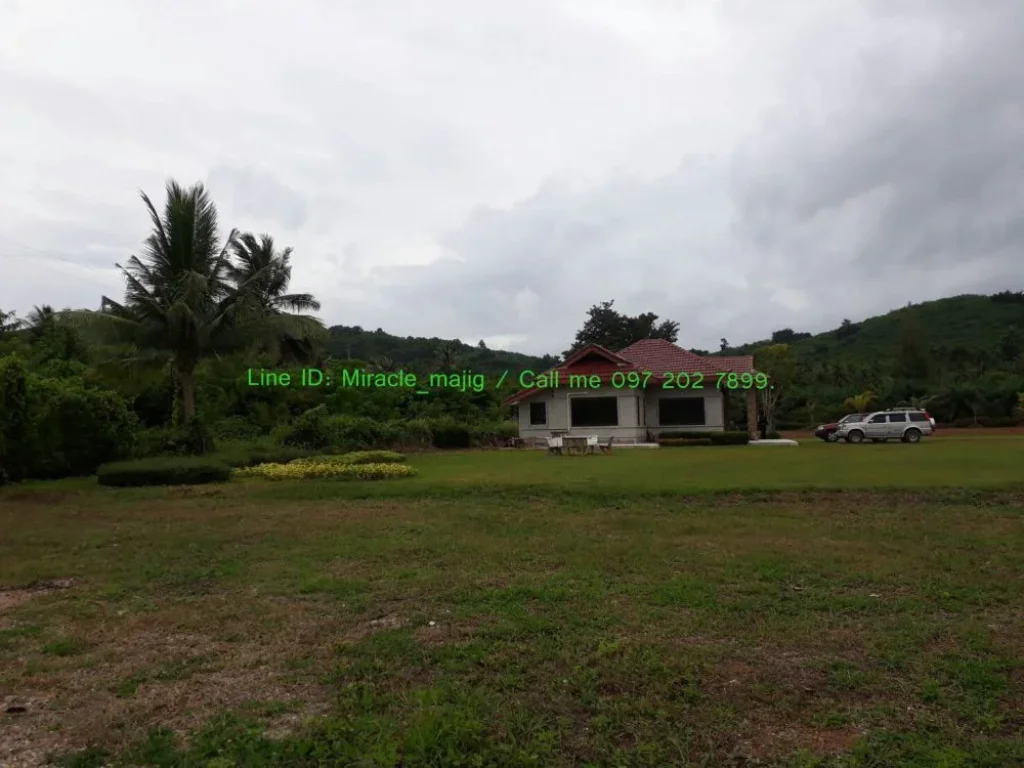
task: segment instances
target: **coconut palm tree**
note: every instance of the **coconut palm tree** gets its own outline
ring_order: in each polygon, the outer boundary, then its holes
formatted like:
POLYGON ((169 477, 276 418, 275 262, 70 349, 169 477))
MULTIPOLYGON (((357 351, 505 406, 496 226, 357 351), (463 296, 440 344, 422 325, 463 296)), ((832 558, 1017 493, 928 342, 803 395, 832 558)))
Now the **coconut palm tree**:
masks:
POLYGON ((226 269, 226 276, 236 291, 246 294, 246 301, 258 315, 275 319, 280 326, 280 335, 258 345, 257 351, 270 351, 267 346, 274 346, 280 361, 308 362, 316 357, 316 342, 324 338, 324 329, 319 320, 308 313, 318 311, 322 305, 309 293, 287 293, 292 273, 290 261, 293 248, 276 249, 273 238, 267 234, 257 235, 246 233, 237 236, 229 247, 234 260, 226 269))
POLYGON ((26 318, 25 325, 33 338, 38 339, 42 337, 48 329, 52 327, 57 316, 52 307, 45 304, 41 306, 34 306, 33 309, 26 318))
POLYGON ((140 193, 149 215, 152 229, 139 256, 132 255, 124 266, 118 265, 126 282, 125 297, 120 303, 104 295, 100 312, 71 312, 78 321, 128 348, 119 362, 128 366, 170 364, 179 394, 182 418, 188 423, 195 417, 195 370, 200 361, 206 357, 280 339, 283 333, 306 325, 293 316, 260 311, 268 290, 266 270, 243 275, 232 270, 230 253, 238 233, 233 229, 222 243, 216 207, 202 183, 185 189, 172 179, 167 183, 164 209, 160 214, 146 193, 140 193))
POLYGON ((16 311, 10 311, 6 312, 0 309, 0 340, 8 333, 16 331, 22 326, 22 321, 16 318, 16 311))
POLYGON ((857 395, 851 396, 844 401, 844 406, 854 412, 866 412, 870 406, 876 399, 875 395, 872 391, 868 390, 857 395))

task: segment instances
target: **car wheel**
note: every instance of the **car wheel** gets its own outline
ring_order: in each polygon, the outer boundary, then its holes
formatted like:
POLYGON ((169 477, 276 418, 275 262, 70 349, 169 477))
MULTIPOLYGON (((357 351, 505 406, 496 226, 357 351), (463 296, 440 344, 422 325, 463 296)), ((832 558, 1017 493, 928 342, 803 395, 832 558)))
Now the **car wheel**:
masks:
POLYGON ((913 428, 908 430, 904 435, 903 440, 905 442, 912 443, 916 443, 920 441, 921 437, 921 433, 917 428, 913 428))
POLYGON ((852 430, 846 437, 846 443, 861 443, 864 438, 864 433, 858 430, 852 430))

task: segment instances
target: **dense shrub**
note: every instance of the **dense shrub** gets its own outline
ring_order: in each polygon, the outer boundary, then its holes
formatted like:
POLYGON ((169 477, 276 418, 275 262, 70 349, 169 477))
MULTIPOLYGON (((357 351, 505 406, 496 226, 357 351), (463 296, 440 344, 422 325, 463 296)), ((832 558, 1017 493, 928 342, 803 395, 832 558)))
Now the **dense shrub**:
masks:
POLYGON ((236 415, 220 419, 212 423, 210 427, 211 433, 215 439, 232 440, 254 440, 261 436, 262 432, 260 427, 248 421, 245 417, 236 415))
POLYGON ((709 431, 688 431, 680 430, 676 431, 671 430, 659 432, 658 439, 679 439, 702 438, 711 438, 713 432, 709 431))
POLYGON ((433 446, 440 449, 462 449, 471 447, 471 428, 465 424, 446 419, 438 419, 431 422, 432 442, 433 446))
POLYGON ((86 388, 80 380, 57 380, 43 379, 37 381, 32 395, 36 402, 33 424, 32 477, 49 478, 91 475, 100 464, 131 456, 139 421, 125 399, 113 391, 86 388))
POLYGON ((331 433, 327 408, 325 405, 320 405, 303 413, 294 420, 286 429, 282 430, 281 442, 285 445, 298 448, 319 449, 327 447, 331 441, 331 433))
POLYGON ((375 480, 394 479, 413 476, 417 473, 411 466, 399 463, 345 463, 335 460, 325 460, 317 461, 312 459, 283 464, 264 464, 248 468, 236 470, 236 474, 243 477, 258 477, 273 480, 314 479, 375 480))
POLYGON ((138 423, 126 400, 116 392, 90 387, 82 378, 62 379, 41 378, 28 372, 19 358, 11 356, 0 361, 0 463, 8 480, 15 481, 32 478, 45 479, 92 474, 99 464, 130 456, 138 423))
POLYGON ((780 433, 776 431, 770 431, 766 433, 766 439, 774 440, 781 439, 780 433))
POLYGON ((327 421, 329 440, 328 445, 339 451, 352 451, 374 449, 390 444, 387 438, 387 430, 384 424, 369 417, 359 416, 339 415, 330 417, 327 421))
POLYGON ((12 481, 18 481, 31 476, 31 455, 25 450, 32 434, 30 405, 28 395, 28 376, 26 368, 20 358, 13 355, 0 359, 0 467, 4 467, 5 475, 12 481))
POLYGON ((476 425, 471 428, 471 445, 478 447, 497 447, 506 444, 509 439, 518 436, 518 425, 513 422, 496 422, 476 425))
POLYGON ((978 426, 978 422, 973 418, 961 418, 953 421, 951 425, 956 428, 967 428, 974 427, 978 426))
POLYGON ((186 485, 225 482, 230 479, 231 469, 222 462, 203 457, 173 457, 169 456, 137 460, 111 463, 100 466, 97 471, 98 484, 105 486, 128 487, 169 485, 186 485))
POLYGON ((667 447, 707 446, 713 445, 710 438, 662 438, 657 441, 659 445, 667 447))

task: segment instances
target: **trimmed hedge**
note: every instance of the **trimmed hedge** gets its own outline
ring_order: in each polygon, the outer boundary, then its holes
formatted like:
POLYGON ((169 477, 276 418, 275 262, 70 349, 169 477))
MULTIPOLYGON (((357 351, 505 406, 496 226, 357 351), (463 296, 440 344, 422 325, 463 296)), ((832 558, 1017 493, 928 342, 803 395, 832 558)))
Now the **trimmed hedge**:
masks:
POLYGON ((750 435, 744 431, 725 431, 721 432, 714 432, 710 434, 710 438, 713 445, 745 445, 749 443, 750 439, 750 435))
POLYGON ((132 487, 174 485, 193 485, 224 482, 230 481, 231 468, 222 462, 203 457, 157 457, 155 458, 111 463, 100 466, 97 471, 98 484, 103 486, 122 487, 132 487))
POLYGON ((665 431, 658 436, 657 441, 681 439, 687 440, 694 439, 708 439, 712 445, 744 445, 748 443, 750 438, 748 433, 744 431, 694 431, 690 432, 680 431, 665 431))
POLYGON ((658 441, 659 445, 667 447, 702 446, 708 446, 712 445, 712 441, 708 438, 665 438, 658 441))

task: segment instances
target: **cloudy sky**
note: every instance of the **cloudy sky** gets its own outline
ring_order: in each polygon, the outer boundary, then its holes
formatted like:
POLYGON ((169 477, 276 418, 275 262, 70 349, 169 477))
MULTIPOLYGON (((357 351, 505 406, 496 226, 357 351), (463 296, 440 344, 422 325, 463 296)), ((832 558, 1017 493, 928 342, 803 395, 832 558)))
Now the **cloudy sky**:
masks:
POLYGON ((148 231, 139 188, 159 201, 166 178, 207 183, 228 226, 267 233, 295 249, 293 287, 321 297, 325 321, 412 335, 455 337, 535 353, 564 350, 591 304, 608 298, 630 313, 650 311, 681 322, 680 343, 702 348, 757 339, 780 327, 817 331, 916 301, 964 293, 1024 289, 1024 4, 1018 0, 622 0, 288 0, 177 0, 173 3, 130 0, 0 0, 0 307, 26 313, 35 304, 96 307, 102 293, 119 297, 122 285, 113 264, 134 252, 148 231))

